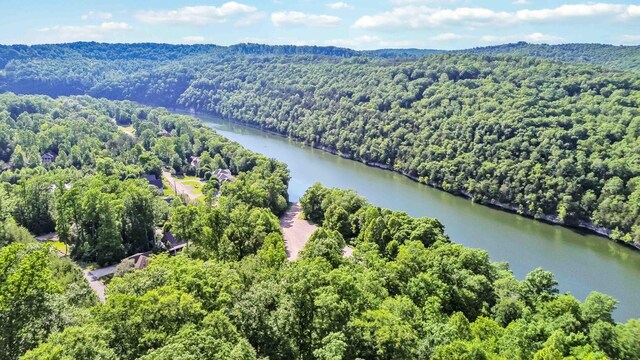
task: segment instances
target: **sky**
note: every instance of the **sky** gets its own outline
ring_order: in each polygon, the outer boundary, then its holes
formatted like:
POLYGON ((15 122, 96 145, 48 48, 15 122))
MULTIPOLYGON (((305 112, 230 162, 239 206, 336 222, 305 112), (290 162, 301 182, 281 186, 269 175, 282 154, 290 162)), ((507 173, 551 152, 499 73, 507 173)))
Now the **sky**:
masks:
POLYGON ((457 49, 522 41, 533 43, 599 43, 633 45, 640 44, 640 1, 601 2, 524 0, 390 0, 370 1, 364 0, 326 1, 294 0, 232 1, 191 0, 3 0, 0 16, 0 44, 34 44, 82 41, 115 42, 152 42, 189 44, 206 43, 225 45, 249 42, 255 43, 336 46, 358 49, 406 48, 457 49))

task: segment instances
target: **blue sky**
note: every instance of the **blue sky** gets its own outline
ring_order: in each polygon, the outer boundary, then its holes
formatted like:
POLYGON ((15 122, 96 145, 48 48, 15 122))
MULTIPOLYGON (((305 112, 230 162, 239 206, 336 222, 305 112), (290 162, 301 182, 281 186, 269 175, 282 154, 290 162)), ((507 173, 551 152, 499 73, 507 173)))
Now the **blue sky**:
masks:
POLYGON ((640 43, 640 2, 626 1, 608 2, 517 0, 484 1, 466 0, 383 0, 379 1, 349 0, 340 1, 270 0, 257 1, 165 0, 142 1, 130 0, 3 0, 0 22, 0 44, 29 44, 83 41, 118 42, 209 43, 225 45, 246 42, 281 44, 333 45, 361 49, 412 47, 423 48, 456 49, 519 41, 542 43, 590 42, 634 45, 640 43))

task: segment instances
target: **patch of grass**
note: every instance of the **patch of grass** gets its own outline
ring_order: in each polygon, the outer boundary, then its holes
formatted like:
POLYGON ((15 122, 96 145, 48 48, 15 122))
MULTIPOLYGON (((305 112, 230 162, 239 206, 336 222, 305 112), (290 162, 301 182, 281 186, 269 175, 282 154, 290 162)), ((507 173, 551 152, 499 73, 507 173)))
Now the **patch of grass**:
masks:
POLYGON ((131 126, 118 126, 118 129, 123 132, 131 136, 133 136, 135 135, 135 131, 134 127, 130 125, 131 126))
POLYGON ((173 188, 169 183, 163 176, 162 178, 162 182, 164 187, 163 191, 163 195, 166 196, 174 196, 175 194, 173 188))
POLYGON ((189 186, 192 188, 192 192, 194 195, 198 195, 202 194, 202 189, 203 185, 200 181, 194 180, 187 180, 185 181, 181 181, 182 184, 189 186))
POLYGON ((182 182, 187 181, 199 181, 200 178, 196 176, 180 175, 175 175, 174 177, 182 182))
POLYGON ((49 241, 50 244, 57 250, 62 253, 66 255, 68 255, 66 251, 67 251, 67 247, 66 246, 63 242, 59 241, 49 241))

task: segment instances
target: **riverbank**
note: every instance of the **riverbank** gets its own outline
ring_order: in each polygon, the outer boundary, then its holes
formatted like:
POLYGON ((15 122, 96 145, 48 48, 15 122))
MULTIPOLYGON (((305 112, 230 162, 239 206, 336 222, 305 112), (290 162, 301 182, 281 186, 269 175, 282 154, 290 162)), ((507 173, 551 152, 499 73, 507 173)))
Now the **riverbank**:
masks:
POLYGON ((613 295, 620 301, 615 317, 619 321, 639 316, 636 304, 640 303, 640 251, 608 241, 590 232, 570 229, 564 226, 555 226, 543 221, 538 221, 490 206, 486 206, 414 181, 394 171, 386 171, 306 146, 287 138, 219 118, 200 114, 198 118, 206 125, 225 137, 249 149, 287 164, 290 170, 289 193, 291 202, 299 201, 309 187, 318 182, 330 187, 353 190, 370 200, 373 205, 405 212, 410 216, 436 218, 441 222, 452 241, 471 248, 487 250, 492 261, 507 262, 517 278, 524 279, 529 272, 539 267, 554 272, 561 292, 569 292, 584 300, 592 290, 613 295))
POLYGON ((636 251, 640 251, 640 243, 628 243, 611 238, 612 230, 597 225, 587 221, 581 220, 575 224, 568 224, 560 220, 554 215, 544 214, 540 216, 531 213, 526 210, 522 210, 513 205, 493 200, 479 201, 474 199, 474 195, 464 190, 458 190, 452 191, 446 190, 437 184, 425 182, 410 174, 394 169, 387 165, 368 161, 356 158, 348 154, 344 154, 332 148, 320 145, 309 144, 301 140, 263 127, 258 125, 237 120, 225 118, 217 114, 195 111, 187 111, 180 109, 174 108, 173 111, 187 115, 191 115, 196 116, 200 115, 209 116, 225 121, 261 131, 273 135, 294 141, 299 144, 335 155, 345 159, 357 162, 365 165, 371 167, 389 171, 399 174, 415 182, 471 201, 478 204, 545 223, 566 228, 579 233, 587 233, 608 239, 613 243, 636 251))

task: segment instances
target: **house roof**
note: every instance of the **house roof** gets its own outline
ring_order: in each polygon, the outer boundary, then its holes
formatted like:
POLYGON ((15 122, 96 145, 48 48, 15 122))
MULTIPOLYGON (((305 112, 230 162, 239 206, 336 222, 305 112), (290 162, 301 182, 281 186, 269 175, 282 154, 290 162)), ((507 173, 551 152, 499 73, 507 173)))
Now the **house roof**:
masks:
POLYGON ((172 248, 185 243, 175 238, 175 236, 169 231, 164 234, 162 238, 162 242, 168 244, 168 248, 172 248))
POLYGON ((235 180, 234 176, 232 175, 230 170, 228 169, 217 169, 211 174, 214 176, 221 182, 226 181, 231 181, 235 180))
POLYGON ((164 186, 162 182, 162 179, 157 178, 156 175, 150 174, 152 175, 144 175, 143 177, 152 185, 160 189, 164 189, 164 186))
POLYGON ((148 265, 149 259, 146 255, 142 254, 144 255, 139 256, 136 262, 135 263, 134 268, 138 270, 146 268, 148 265))
POLYGON ((169 252, 173 252, 178 251, 185 247, 187 244, 188 243, 183 243, 178 245, 177 245, 169 249, 169 252))
POLYGON ((124 259, 123 260, 123 261, 129 259, 133 260, 134 262, 134 268, 139 270, 147 267, 149 262, 149 257, 147 256, 151 253, 147 252, 143 252, 145 253, 137 253, 130 256, 124 259))

